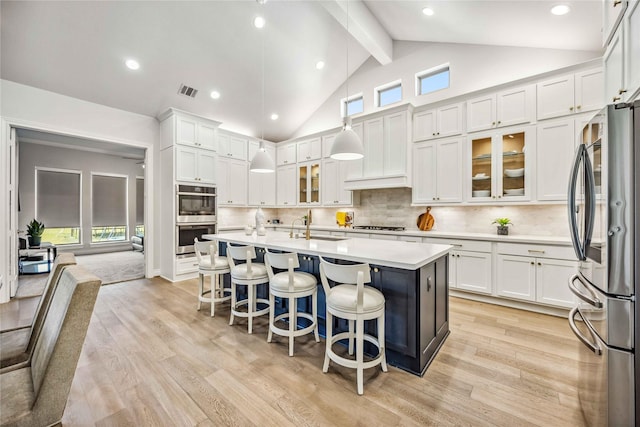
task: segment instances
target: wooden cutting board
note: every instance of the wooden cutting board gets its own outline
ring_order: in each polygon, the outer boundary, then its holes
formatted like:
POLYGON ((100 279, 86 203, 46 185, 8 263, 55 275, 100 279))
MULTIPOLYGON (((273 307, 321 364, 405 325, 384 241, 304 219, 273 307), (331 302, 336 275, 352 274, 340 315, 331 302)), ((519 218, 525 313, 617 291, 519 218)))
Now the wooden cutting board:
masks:
POLYGON ((433 226, 435 221, 433 216, 430 214, 431 208, 432 207, 427 207, 425 213, 420 214, 417 220, 417 226, 420 230, 424 231, 428 231, 432 229, 433 226))

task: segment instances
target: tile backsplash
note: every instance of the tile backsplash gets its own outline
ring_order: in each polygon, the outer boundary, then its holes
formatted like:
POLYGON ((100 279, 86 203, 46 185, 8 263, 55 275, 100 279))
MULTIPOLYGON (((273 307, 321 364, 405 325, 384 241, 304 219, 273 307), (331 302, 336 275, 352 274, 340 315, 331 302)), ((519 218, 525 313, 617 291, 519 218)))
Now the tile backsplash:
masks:
MULTIPOLYGON (((569 237, 566 205, 561 205, 503 206, 433 206, 431 213, 435 219, 434 230, 460 232, 495 233, 495 226, 491 222, 497 217, 509 217, 514 225, 510 229, 510 234, 553 236, 569 237)), ((425 211, 425 207, 411 207, 411 188, 394 188, 392 189, 368 190, 360 190, 360 205, 347 208, 312 208, 314 225, 335 225, 335 213, 341 210, 354 211, 354 225, 374 225, 403 226, 409 229, 417 229, 416 221, 419 215, 425 211)), ((255 224, 256 208, 234 208, 220 207, 218 217, 220 227, 255 224)), ((283 224, 290 224, 294 219, 306 214, 306 208, 281 208, 277 209, 263 209, 267 220, 278 218, 283 224)))

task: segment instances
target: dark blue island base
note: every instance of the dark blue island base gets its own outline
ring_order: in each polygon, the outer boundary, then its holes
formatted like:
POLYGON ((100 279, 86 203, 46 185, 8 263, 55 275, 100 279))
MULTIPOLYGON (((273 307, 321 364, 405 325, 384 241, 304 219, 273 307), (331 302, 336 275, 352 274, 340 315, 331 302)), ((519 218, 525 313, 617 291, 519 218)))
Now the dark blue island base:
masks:
MULTIPOLYGON (((371 273, 372 281, 369 285, 381 291, 386 298, 385 315, 386 351, 387 363, 416 375, 422 376, 444 342, 449 333, 448 276, 448 254, 443 256, 416 270, 408 270, 371 264, 371 273)), ((319 267, 319 257, 299 253, 300 270, 313 274, 318 278, 318 321, 320 334, 325 338, 325 322, 326 312, 324 291, 320 282, 319 267)), ((311 299, 298 301, 298 311, 310 312, 311 299)), ((334 331, 348 330, 347 321, 335 318, 334 331)), ((259 286, 258 298, 268 298, 268 286, 259 286)), ((365 330, 376 336, 375 322, 365 322, 365 330)), ((285 302, 276 300, 276 315, 286 310, 285 302)), ((256 248, 257 262, 264 262, 264 249, 256 248)), ((221 241, 219 245, 220 255, 226 256, 226 243, 221 241)), ((342 264, 354 264, 350 261, 327 258, 327 261, 342 264)), ((366 354, 375 355, 375 346, 365 347, 366 354)), ((231 286, 229 276, 225 275, 225 287, 231 286)), ((301 319, 301 323, 307 320, 301 319)))

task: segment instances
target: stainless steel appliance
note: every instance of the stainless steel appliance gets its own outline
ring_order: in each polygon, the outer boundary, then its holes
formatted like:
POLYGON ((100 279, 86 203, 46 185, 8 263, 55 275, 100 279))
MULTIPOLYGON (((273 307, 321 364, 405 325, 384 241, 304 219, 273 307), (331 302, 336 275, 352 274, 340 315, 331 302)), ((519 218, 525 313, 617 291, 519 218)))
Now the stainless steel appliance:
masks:
POLYGON ((202 186, 180 185, 176 185, 176 222, 181 223, 190 223, 203 222, 216 223, 216 187, 210 186, 202 186))
POLYGON ((571 235, 577 258, 581 261, 579 269, 569 281, 569 288, 578 298, 578 303, 571 311, 569 318, 570 327, 583 344, 580 355, 579 396, 586 424, 596 426, 640 426, 640 420, 637 406, 640 369, 634 346, 640 341, 638 324, 639 314, 635 301, 640 281, 640 236, 637 219, 640 214, 640 101, 633 104, 610 105, 596 115, 582 130, 570 178, 568 197, 568 210, 571 235))
POLYGON ((194 243, 194 239, 204 240, 201 235, 208 234, 217 234, 217 227, 215 223, 195 223, 189 224, 184 223, 176 225, 176 255, 195 254, 194 243))

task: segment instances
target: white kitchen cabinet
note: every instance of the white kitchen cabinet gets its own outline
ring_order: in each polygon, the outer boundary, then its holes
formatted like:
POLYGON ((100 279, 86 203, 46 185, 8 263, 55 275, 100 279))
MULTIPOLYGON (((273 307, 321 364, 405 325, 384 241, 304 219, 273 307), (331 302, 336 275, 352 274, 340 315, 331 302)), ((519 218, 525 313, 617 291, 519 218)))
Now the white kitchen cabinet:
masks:
POLYGON ((298 195, 297 204, 303 206, 320 203, 320 171, 321 165, 320 161, 311 161, 313 162, 299 163, 297 164, 298 176, 298 195))
POLYGON ((607 103, 625 102, 626 98, 626 90, 624 87, 624 36, 622 25, 616 32, 613 37, 603 56, 603 60, 605 76, 605 98, 607 103))
POLYGON ((328 135, 324 135, 321 137, 322 143, 321 141, 322 147, 322 157, 325 158, 329 158, 334 141, 337 134, 330 134, 328 135))
POLYGON ((322 205, 329 206, 352 205, 352 192, 344 189, 344 183, 348 176, 349 170, 349 161, 340 161, 328 158, 322 161, 322 175, 321 183, 322 205))
POLYGON ((176 181, 209 184, 216 184, 216 161, 217 157, 214 151, 205 150, 183 146, 176 146, 175 153, 176 181))
POLYGON ((231 134, 220 131, 218 137, 218 154, 223 157, 225 157, 243 160, 247 161, 248 139, 245 137, 231 134))
POLYGON ((578 262, 569 259, 572 253, 569 247, 554 247, 535 245, 501 243, 497 245, 497 254, 496 268, 497 272, 496 285, 496 293, 500 296, 566 308, 570 308, 575 304, 575 299, 568 287, 568 279, 577 271, 578 262))
POLYGON ((628 0, 602 0, 602 14, 603 18, 602 29, 602 35, 603 39, 602 46, 606 47, 613 36, 620 23, 628 5, 628 0))
POLYGON ((537 126, 535 180, 537 200, 567 200, 568 181, 576 144, 576 127, 573 118, 540 122, 537 126))
POLYGON ((540 82, 536 85, 537 89, 537 119, 540 120, 558 117, 599 109, 604 105, 603 92, 602 93, 603 77, 602 71, 598 68, 574 74, 570 74, 556 77, 540 82))
POLYGON ((463 116, 463 103, 449 105, 435 109, 417 112, 413 116, 413 142, 443 137, 462 134, 463 130, 462 120, 463 116))
POLYGON ((288 143, 284 144, 277 144, 277 158, 276 162, 277 166, 281 166, 288 165, 296 163, 296 157, 297 145, 294 143, 288 143))
POLYGON ((467 101, 467 131, 472 132, 513 125, 531 122, 533 120, 535 104, 535 91, 533 85, 508 89, 494 94, 489 94, 467 101))
POLYGON ((185 145, 207 149, 215 151, 217 147, 216 140, 216 130, 217 126, 207 124, 198 120, 189 118, 177 117, 177 127, 176 144, 185 145))
POLYGON ((407 111, 400 112, 384 116, 384 143, 383 174, 386 176, 396 175, 406 173, 407 169, 407 144, 408 138, 407 133, 408 129, 407 124, 407 111))
POLYGON ((384 142, 384 117, 378 117, 374 119, 366 120, 363 124, 364 137, 363 144, 364 148, 363 169, 363 177, 379 177, 383 176, 383 168, 384 142))
POLYGON ((223 206, 247 206, 247 201, 248 167, 246 161, 223 157, 218 157, 218 169, 219 173, 218 192, 218 205, 223 206))
POLYGON ((295 164, 291 165, 276 167, 276 201, 278 206, 285 207, 296 207, 296 194, 297 188, 296 184, 297 168, 295 164))
POLYGON ((301 141, 296 143, 297 153, 297 161, 300 162, 320 159, 322 156, 322 145, 320 137, 316 137, 308 140, 301 141))
POLYGON ((624 64, 624 74, 625 80, 624 89, 627 89, 628 100, 632 100, 637 99, 640 89, 640 1, 634 0, 630 5, 626 12, 624 22, 624 37, 625 41, 624 64))
POLYGON ((259 173, 248 171, 248 206, 276 206, 276 173, 259 173))
POLYGON ((531 168, 531 154, 535 147, 535 134, 533 126, 507 128, 468 136, 468 143, 466 152, 467 166, 466 171, 468 183, 466 200, 472 202, 500 202, 529 200, 531 196, 530 182, 531 168))
MULTIPOLYGON (((363 178, 364 168, 364 159, 356 159, 348 162, 349 166, 348 171, 348 179, 356 179, 363 178)), ((364 126, 362 122, 352 124, 351 128, 361 141, 364 142, 364 126)), ((333 144, 333 141, 330 143, 333 144)))
POLYGON ((450 138, 445 140, 421 142, 413 144, 413 153, 412 157, 413 165, 412 171, 413 175, 412 202, 416 204, 429 204, 462 202, 462 188, 462 148, 463 144, 461 138, 450 138))
POLYGON ((456 250, 450 251, 449 276, 449 283, 452 288, 484 294, 492 294, 491 266, 492 256, 490 252, 475 252, 456 250))

